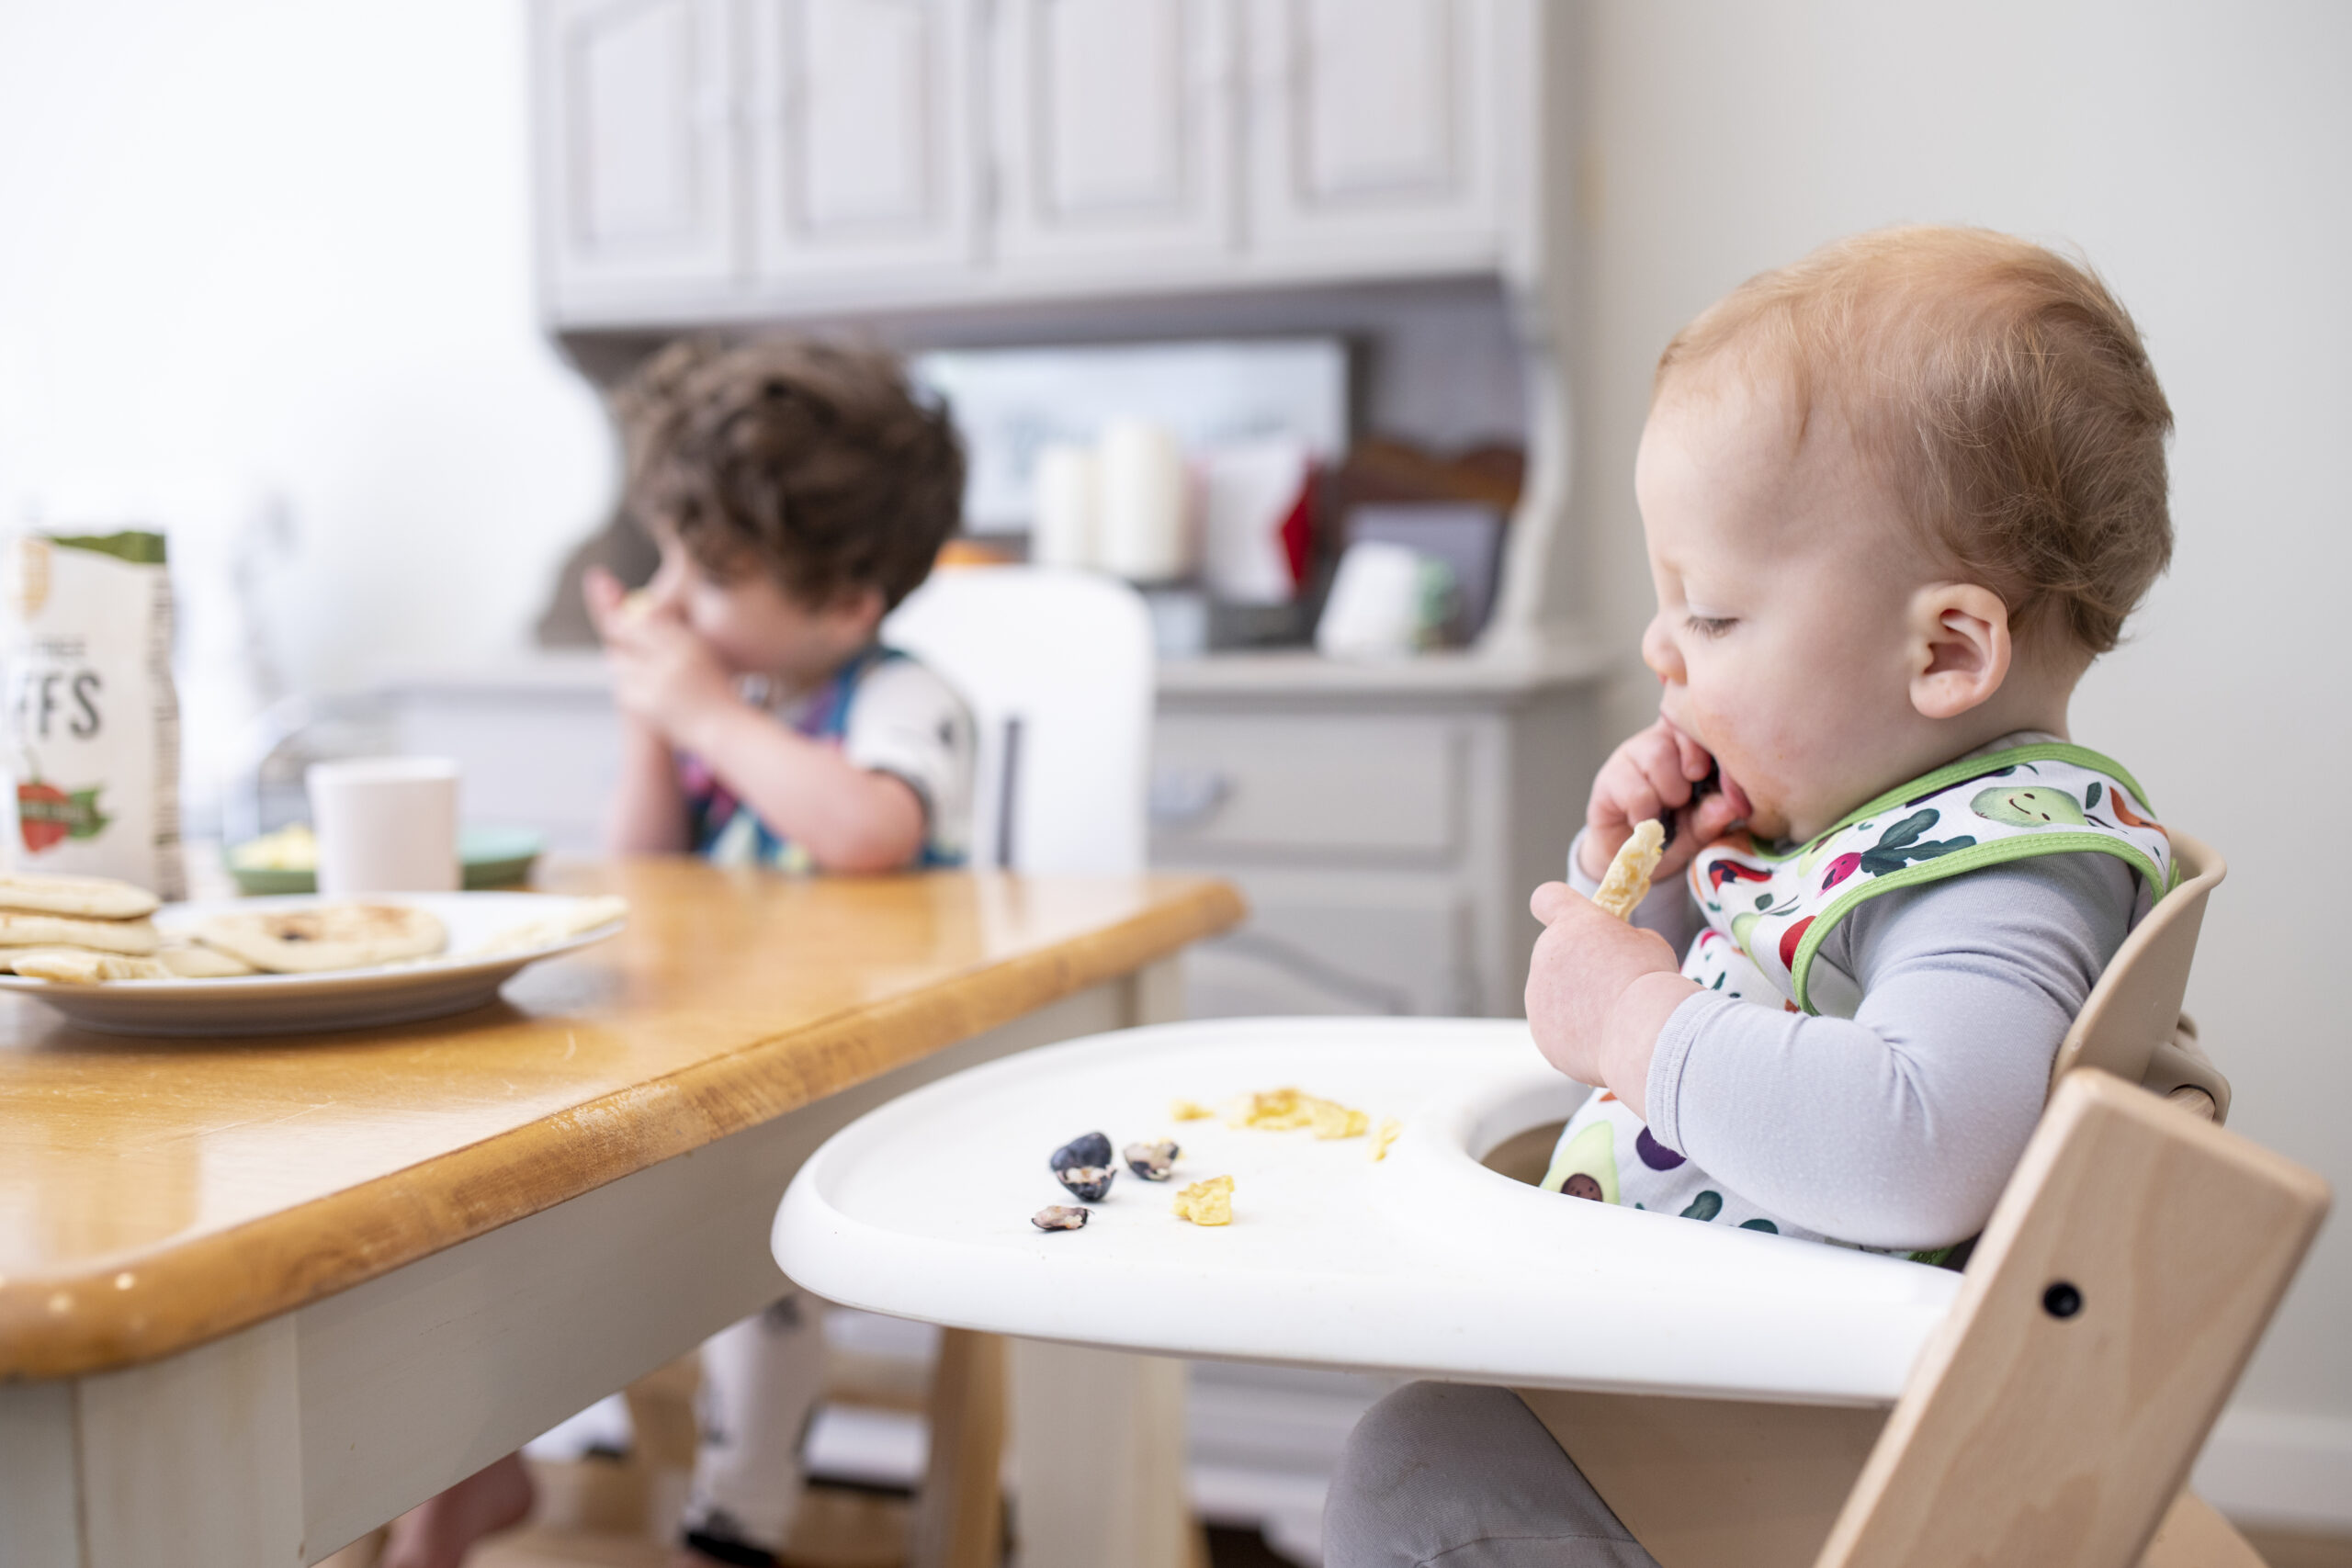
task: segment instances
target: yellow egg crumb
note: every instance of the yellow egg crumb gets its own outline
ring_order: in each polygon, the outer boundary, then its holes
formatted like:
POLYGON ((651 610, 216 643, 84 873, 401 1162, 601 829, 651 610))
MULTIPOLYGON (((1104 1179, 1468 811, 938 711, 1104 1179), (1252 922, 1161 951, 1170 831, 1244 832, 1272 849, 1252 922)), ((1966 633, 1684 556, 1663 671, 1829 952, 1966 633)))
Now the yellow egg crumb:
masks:
POLYGON ((1179 1122, 1193 1121, 1206 1119, 1215 1115, 1215 1111, 1192 1100, 1178 1098, 1171 1102, 1170 1114, 1172 1119, 1179 1122))
POLYGON ((1234 1179, 1229 1176, 1218 1176, 1191 1184, 1178 1191, 1172 1204, 1172 1213, 1180 1218, 1203 1226, 1225 1225, 1231 1223, 1234 1179))
POLYGON ((1390 1146, 1401 1134, 1402 1124, 1400 1120, 1392 1117, 1383 1119, 1372 1142, 1370 1157, 1374 1162, 1383 1161, 1390 1146))
POLYGON ((1306 1102, 1314 1136, 1320 1140, 1341 1139, 1362 1135, 1369 1127, 1369 1116, 1364 1111, 1345 1107, 1329 1100, 1311 1099, 1306 1102))

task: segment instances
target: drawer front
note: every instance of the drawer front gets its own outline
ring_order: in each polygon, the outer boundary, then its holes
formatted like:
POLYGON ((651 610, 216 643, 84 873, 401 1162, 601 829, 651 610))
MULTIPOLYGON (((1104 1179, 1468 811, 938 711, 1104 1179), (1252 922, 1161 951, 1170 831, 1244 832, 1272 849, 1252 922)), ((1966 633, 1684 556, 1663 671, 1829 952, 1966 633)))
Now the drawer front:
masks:
POLYGON ((1162 714, 1156 727, 1152 806, 1155 856, 1187 859, 1193 852, 1381 852, 1421 855, 1444 853, 1456 844, 1463 739, 1456 726, 1436 716, 1367 717, 1262 714, 1229 715, 1162 714))
POLYGON ((1287 872, 1235 874, 1250 907, 1250 919, 1241 929, 1188 951, 1184 967, 1189 1017, 1314 1014, 1455 1015, 1479 1010, 1468 949, 1470 919, 1457 890, 1441 878, 1397 874, 1287 872))

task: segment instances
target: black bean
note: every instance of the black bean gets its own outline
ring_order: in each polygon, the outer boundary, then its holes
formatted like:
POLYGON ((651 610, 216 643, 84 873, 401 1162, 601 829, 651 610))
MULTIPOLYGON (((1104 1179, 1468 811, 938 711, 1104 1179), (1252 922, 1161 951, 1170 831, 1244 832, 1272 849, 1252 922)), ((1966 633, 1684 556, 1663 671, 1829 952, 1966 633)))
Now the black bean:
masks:
POLYGON ((1076 1166, 1057 1171, 1057 1178, 1069 1191, 1082 1201, 1098 1201, 1106 1197, 1116 1173, 1114 1168, 1106 1164, 1096 1166, 1076 1166))
POLYGON ((1049 1163, 1051 1170, 1059 1172, 1074 1167, 1104 1167, 1112 1163, 1112 1145, 1106 1134, 1101 1132, 1091 1132, 1075 1138, 1054 1152, 1049 1163))

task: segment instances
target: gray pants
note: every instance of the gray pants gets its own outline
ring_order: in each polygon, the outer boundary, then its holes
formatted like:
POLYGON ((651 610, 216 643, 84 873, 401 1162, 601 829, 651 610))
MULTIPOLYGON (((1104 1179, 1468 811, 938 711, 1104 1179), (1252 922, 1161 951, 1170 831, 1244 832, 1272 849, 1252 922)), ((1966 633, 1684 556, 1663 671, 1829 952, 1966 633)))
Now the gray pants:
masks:
POLYGON ((1392 1393, 1367 1412, 1348 1438, 1326 1503, 1322 1540, 1326 1568, 1658 1568, 1655 1561, 1631 1536, 1548 1432, 1515 1394, 1501 1388, 1419 1382, 1392 1393))

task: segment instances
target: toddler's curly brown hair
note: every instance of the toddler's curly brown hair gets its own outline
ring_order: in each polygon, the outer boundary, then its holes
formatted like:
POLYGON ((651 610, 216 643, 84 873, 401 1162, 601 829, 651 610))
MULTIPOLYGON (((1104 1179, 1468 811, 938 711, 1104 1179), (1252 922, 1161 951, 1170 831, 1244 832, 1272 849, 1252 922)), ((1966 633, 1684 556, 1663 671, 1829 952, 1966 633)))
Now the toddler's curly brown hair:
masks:
POLYGON ((942 403, 918 394, 893 355, 804 340, 762 339, 734 344, 693 337, 671 344, 651 357, 614 396, 627 457, 624 502, 650 534, 673 538, 705 570, 724 578, 765 570, 797 604, 821 608, 864 587, 876 589, 888 610, 922 583, 960 516, 965 456, 942 403))

